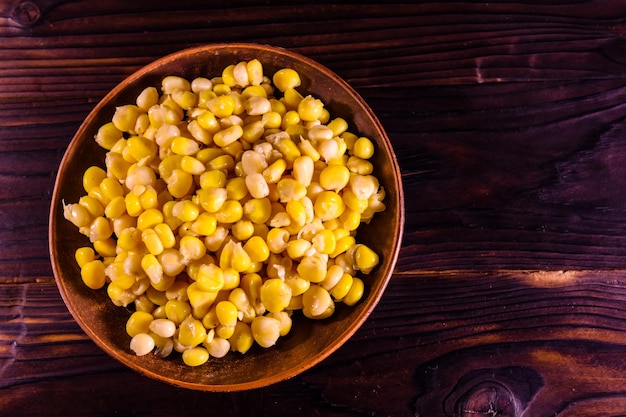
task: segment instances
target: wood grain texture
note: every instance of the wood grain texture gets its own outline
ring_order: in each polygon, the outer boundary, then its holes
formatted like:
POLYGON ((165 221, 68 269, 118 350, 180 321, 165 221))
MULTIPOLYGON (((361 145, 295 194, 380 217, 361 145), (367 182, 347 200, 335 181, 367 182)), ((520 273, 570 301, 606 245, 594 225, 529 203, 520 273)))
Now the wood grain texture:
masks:
POLYGON ((626 370, 623 363, 626 327, 626 171, 626 4, 611 1, 437 2, 403 5, 244 1, 221 6, 210 2, 118 2, 41 0, 41 20, 27 28, 0 16, 0 410, 2 416, 206 415, 207 410, 227 415, 422 416, 526 416, 620 416, 626 410, 626 370), (318 366, 289 381, 258 390, 233 394, 212 394, 187 391, 143 378, 112 360, 87 339, 65 308, 52 278, 47 247, 48 208, 56 170, 65 149, 83 119, 106 92, 138 68, 170 52, 207 42, 251 41, 285 47, 314 58, 346 79, 368 102, 386 128, 400 162, 407 199, 405 238, 396 272, 378 308, 354 337, 342 348, 318 366))

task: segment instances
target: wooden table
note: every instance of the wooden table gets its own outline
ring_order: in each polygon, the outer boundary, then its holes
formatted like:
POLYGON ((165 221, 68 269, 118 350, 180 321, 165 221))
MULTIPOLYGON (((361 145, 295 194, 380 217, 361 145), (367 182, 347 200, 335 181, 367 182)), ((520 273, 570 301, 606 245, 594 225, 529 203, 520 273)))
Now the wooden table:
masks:
POLYGON ((617 416, 626 413, 626 93, 626 3, 617 1, 488 3, 442 2, 411 5, 372 4, 364 6, 276 2, 198 2, 28 0, 3 2, 0 38, 0 415, 47 416, 133 415, 138 416, 205 415, 330 416, 617 416), (247 41, 281 46, 309 56, 341 75, 367 100, 387 130, 400 163, 406 195, 406 225, 403 246, 394 275, 378 307, 351 340, 321 364, 292 379, 266 388, 230 394, 187 391, 143 377, 114 361, 86 337, 65 308, 54 281, 48 256, 47 229, 50 196, 59 160, 82 120, 108 90, 140 67, 171 52, 208 42, 247 41))

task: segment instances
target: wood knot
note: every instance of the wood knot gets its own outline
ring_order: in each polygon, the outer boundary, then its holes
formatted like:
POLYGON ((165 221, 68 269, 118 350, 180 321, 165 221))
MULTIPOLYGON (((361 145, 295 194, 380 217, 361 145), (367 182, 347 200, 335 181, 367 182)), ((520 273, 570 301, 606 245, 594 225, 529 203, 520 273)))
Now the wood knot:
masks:
POLYGON ((456 416, 463 417, 517 417, 519 408, 515 397, 508 388, 496 382, 484 382, 470 389, 459 401, 457 405, 456 416))
POLYGON ((41 17, 41 13, 40 9, 38 5, 31 1, 26 0, 24 1, 20 1, 15 7, 12 12, 11 18, 22 27, 32 27, 39 21, 41 17))

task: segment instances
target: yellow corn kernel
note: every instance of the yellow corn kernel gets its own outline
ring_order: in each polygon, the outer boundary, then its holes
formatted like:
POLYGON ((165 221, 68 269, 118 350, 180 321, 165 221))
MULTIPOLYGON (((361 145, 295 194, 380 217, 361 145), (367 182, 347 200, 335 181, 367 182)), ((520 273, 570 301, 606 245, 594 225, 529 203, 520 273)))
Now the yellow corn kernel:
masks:
MULTIPOLYGON (((152 286, 149 286, 146 291, 146 294, 150 300, 157 306, 164 306, 168 300, 167 299, 164 291, 158 290, 152 286)), ((142 257, 142 269, 144 261, 142 257)), ((151 255, 143 255, 146 256, 153 256, 151 255)), ((156 258, 153 259, 156 260, 156 258)))
POLYGON ((227 181, 226 172, 219 170, 212 170, 204 172, 200 176, 200 186, 202 189, 219 188, 225 188, 227 181))
POLYGON ((208 187, 210 188, 201 189, 197 190, 196 194, 200 205, 206 212, 211 213, 216 213, 222 206, 228 198, 228 191, 224 188, 208 187))
POLYGON ((199 160, 193 157, 185 154, 182 158, 180 163, 181 169, 190 174, 195 175, 200 175, 206 170, 206 166, 199 160))
POLYGON ((100 201, 88 195, 82 196, 79 200, 78 204, 84 207, 89 213, 90 217, 95 218, 104 215, 105 211, 104 207, 100 201))
POLYGON ((315 198, 314 207, 315 216, 324 221, 325 221, 337 218, 342 214, 345 209, 345 204, 341 196, 334 191, 323 191, 315 198))
POLYGON ((248 83, 253 86, 257 86, 261 84, 263 80, 263 67, 261 63, 258 59, 253 59, 248 61, 245 66, 246 68, 248 83))
POLYGON ((246 186, 245 179, 241 177, 235 177, 230 179, 229 179, 226 185, 226 189, 228 197, 228 199, 233 200, 241 200, 248 195, 248 190, 246 186))
POLYGON ((375 176, 369 175, 365 175, 353 174, 350 178, 350 188, 357 198, 364 200, 367 200, 371 197, 375 195, 381 185, 379 183, 375 176))
POLYGON ((86 169, 83 175, 82 182, 85 192, 89 192, 89 190, 100 185, 100 184, 104 178, 107 178, 107 174, 105 170, 97 166, 92 166, 86 169))
POLYGON ((372 157, 374 153, 374 147, 373 143, 369 138, 365 137, 360 137, 353 143, 352 154, 357 157, 366 160, 372 157))
POLYGON ((350 173, 349 169, 345 166, 341 165, 330 165, 322 170, 320 174, 319 181, 320 185, 327 190, 332 190, 338 192, 342 190, 348 183, 350 179, 350 173))
POLYGON ((190 90, 191 86, 188 80, 184 78, 179 76, 170 75, 163 78, 161 82, 161 87, 163 94, 169 95, 173 93, 177 89, 186 90, 190 90))
POLYGON ((326 229, 322 229, 313 236, 312 240, 312 244, 315 249, 318 253, 326 254, 331 255, 335 250, 336 246, 336 242, 334 233, 330 230, 326 229))
POLYGON ((169 177, 165 180, 167 184, 167 188, 170 193, 172 197, 180 199, 191 193, 193 190, 194 185, 193 176, 181 169, 174 169, 169 177))
POLYGON ((143 231, 147 229, 152 228, 164 221, 163 213, 161 211, 155 208, 151 208, 142 212, 137 219, 137 229, 143 231))
POLYGON ((112 122, 119 131, 125 132, 129 132, 134 131, 134 127, 141 110, 137 106, 132 104, 117 107, 112 118, 112 122))
MULTIPOLYGON (((291 290, 292 298, 302 295, 311 285, 310 281, 308 281, 301 277, 297 274, 291 274, 285 278, 285 284, 289 286, 291 290)), ((286 310, 289 306, 284 306, 286 310)), ((289 304, 292 304, 291 298, 289 304)))
POLYGON ((189 303, 185 301, 173 300, 168 300, 165 305, 166 315, 168 319, 172 321, 179 326, 186 318, 190 316, 191 312, 191 307, 189 303))
POLYGON ((260 120, 259 120, 244 124, 241 138, 249 143, 253 143, 259 140, 263 135, 265 131, 265 123, 260 120))
POLYGON ((243 136, 243 128, 239 125, 233 125, 214 133, 213 140, 216 146, 223 148, 233 143, 243 136))
POLYGON ((104 240, 109 238, 113 233, 111 222, 107 219, 101 216, 94 219, 89 226, 89 238, 92 243, 99 240, 104 240))
POLYGON ((83 206, 79 204, 64 204, 63 209, 64 217, 72 223, 77 227, 85 227, 90 225, 92 221, 92 217, 90 215, 88 210, 83 206))
POLYGON ((203 211, 191 225, 191 230, 195 233, 199 235, 207 236, 211 235, 216 231, 217 225, 217 219, 212 213, 204 212, 203 211))
POLYGON ((185 364, 193 367, 200 366, 206 363, 209 359, 209 353, 207 349, 201 346, 197 346, 189 349, 185 349, 182 353, 182 359, 185 364))
MULTIPOLYGON (((179 324, 178 340, 183 346, 194 347, 200 345, 206 338, 206 330, 199 319, 195 319, 193 316, 189 315, 179 324)), ((166 310, 168 305, 166 304, 166 310)))
POLYGON ((224 274, 222 269, 218 266, 214 264, 205 264, 200 266, 196 278, 196 282, 199 289, 203 291, 213 292, 217 292, 223 289, 224 283, 224 274))
POLYGON ((187 296, 192 309, 192 316, 198 319, 203 319, 210 310, 218 295, 218 291, 205 291, 201 289, 197 282, 193 282, 187 286, 187 296))
POLYGON ((288 110, 284 115, 282 119, 281 128, 286 130, 288 126, 292 126, 297 125, 301 122, 300 116, 296 110, 288 110))
POLYGON ((221 301, 217 303, 215 308, 217 317, 220 323, 224 326, 230 327, 234 327, 238 319, 238 310, 236 306, 232 302, 228 301, 221 301))
POLYGON ((113 122, 108 122, 100 127, 97 132, 95 136, 95 140, 98 145, 103 148, 109 150, 117 143, 119 139, 122 139, 122 131, 116 127, 113 122))
POLYGON ((339 136, 346 132, 348 128, 348 124, 346 120, 340 117, 337 117, 328 123, 327 125, 333 132, 333 136, 339 136))
POLYGON ((353 256, 357 269, 366 274, 370 273, 379 263, 379 256, 372 249, 367 246, 363 244, 359 244, 355 246, 353 256))
POLYGON ((312 285, 302 296, 302 304, 303 306, 302 311, 305 316, 312 319, 321 319, 329 317, 333 313, 335 308, 334 303, 328 291, 319 285, 312 285))
POLYGON ((291 287, 282 280, 278 278, 272 278, 267 280, 261 285, 260 292, 260 299, 267 311, 275 313, 282 311, 289 305, 292 295, 291 287))
POLYGON ((149 228, 141 231, 141 239, 144 244, 149 252, 155 256, 161 254, 165 248, 158 235, 153 228, 149 228))
POLYGON ((302 310, 303 306, 302 299, 303 299, 303 295, 293 296, 289 305, 286 309, 286 311, 290 311, 289 312, 297 310, 302 310))
POLYGON ((282 154, 288 165, 291 165, 295 159, 302 155, 296 144, 292 139, 288 138, 279 138, 274 144, 275 148, 282 154))
POLYGON ((293 239, 288 242, 286 250, 288 255, 291 259, 298 259, 306 255, 312 246, 310 242, 304 239, 293 239))
POLYGON ((107 218, 111 219, 115 219, 126 213, 126 207, 125 198, 122 196, 118 196, 111 200, 107 205, 104 210, 104 214, 107 218))
POLYGON ((332 290, 342 278, 345 272, 343 268, 340 265, 334 264, 328 268, 324 281, 319 284, 328 291, 332 290))
POLYGON ((253 338, 261 347, 268 348, 275 345, 280 335, 281 324, 279 320, 268 316, 260 316, 253 319, 251 323, 251 330, 253 338))
POLYGON ((258 116, 263 115, 271 111, 271 105, 270 101, 266 98, 258 95, 252 95, 246 99, 244 104, 247 114, 253 116, 258 116))
POLYGON ((267 198, 254 198, 247 201, 246 202, 243 207, 243 214, 252 222, 256 224, 262 224, 266 223, 269 219, 271 215, 271 201, 267 198))
POLYGON ((248 254, 252 262, 265 262, 269 258, 270 250, 265 240, 260 236, 251 236, 243 246, 243 248, 248 254))
POLYGON ((241 219, 243 215, 243 208, 240 202, 236 200, 227 200, 220 208, 215 214, 217 221, 221 223, 230 224, 234 223, 241 219))
POLYGON ((323 109, 324 109, 323 104, 320 100, 309 95, 305 97, 298 103, 297 110, 301 120, 306 121, 314 121, 319 119, 322 115, 323 109))
POLYGON ((182 89, 176 89, 172 92, 171 97, 174 102, 183 109, 187 110, 192 108, 196 106, 198 99, 195 93, 191 91, 182 89))
POLYGON ((119 261, 121 262, 114 262, 110 264, 106 267, 105 272, 106 276, 121 289, 126 290, 131 290, 136 281, 134 276, 126 273, 124 266, 125 262, 119 261))
POLYGON ((263 177, 267 183, 272 184, 278 183, 278 182, 282 177, 284 173, 287 168, 287 161, 284 159, 278 159, 273 162, 266 168, 262 172, 263 177))
POLYGON ((341 223, 342 227, 349 231, 356 231, 361 223, 361 214, 348 208, 347 207, 341 215, 340 214, 339 220, 341 223))
POLYGON ((237 322, 232 335, 228 340, 230 344, 230 350, 244 354, 252 347, 254 340, 250 326, 246 323, 242 322, 237 322))
POLYGON ((178 155, 193 155, 197 153, 199 149, 199 144, 196 140, 189 138, 181 136, 177 136, 173 138, 170 148, 173 152, 178 155))
MULTIPOLYGON (((119 244, 119 237, 125 229, 132 228, 136 228, 136 217, 133 217, 126 213, 113 220, 113 228, 114 232, 118 237, 118 246, 119 244)), ((139 239, 140 241, 140 235, 139 239)), ((139 233, 140 234, 140 230, 139 233)))
POLYGON ((278 227, 269 230, 267 237, 267 244, 269 249, 272 253, 279 254, 286 250, 290 238, 290 234, 285 229, 278 227))
POLYGON ((166 223, 162 223, 154 225, 153 229, 158 237, 164 249, 166 249, 174 247, 176 243, 176 239, 172 230, 166 223))
POLYGON ((342 300, 343 303, 349 306, 353 306, 363 297, 364 291, 364 283, 359 277, 354 277, 351 287, 349 291, 342 300))
POLYGON ((84 264, 81 268, 81 277, 83 281, 88 288, 95 289, 99 289, 103 287, 106 280, 104 263, 100 260, 93 260, 84 264))
POLYGON ((356 244, 355 238, 351 235, 347 235, 336 240, 336 245, 335 249, 331 255, 330 253, 330 258, 335 258, 339 255, 345 252, 356 244))
POLYGON ((116 240, 111 237, 110 238, 93 242, 94 248, 99 255, 104 258, 108 257, 112 257, 116 256, 117 245, 116 240))
POLYGON ((342 193, 342 198, 346 206, 350 209, 358 213, 363 213, 369 204, 368 199, 362 199, 357 196, 350 188, 345 188, 342 193))
POLYGON ((172 214, 179 219, 184 222, 192 222, 197 219, 200 213, 200 207, 191 200, 183 200, 175 203, 172 209, 172 214))
POLYGON ((78 248, 75 252, 75 259, 79 267, 83 268, 82 267, 86 264, 96 259, 95 252, 92 247, 86 246, 88 247, 84 247, 78 248))
POLYGON ((294 200, 300 200, 307 195, 307 188, 297 180, 290 178, 283 178, 278 182, 277 187, 277 191, 279 195, 279 200, 284 203, 294 200))
POLYGON ((284 68, 279 70, 273 74, 272 80, 274 84, 281 92, 285 92, 286 90, 295 88, 300 86, 301 82, 299 74, 294 70, 290 68, 284 68))
MULTIPOLYGON (((282 125, 282 117, 280 113, 273 111, 269 111, 262 115, 262 123, 265 129, 279 129, 282 125)), ((268 101, 270 104, 270 110, 271 108, 271 103, 268 101)))
POLYGON ((296 268, 299 275, 303 278, 311 282, 316 283, 322 282, 325 279, 327 271, 327 262, 323 255, 319 254, 314 254, 309 256, 304 256, 296 268))
POLYGON ((129 162, 133 163, 142 162, 151 162, 158 154, 158 145, 153 141, 141 136, 132 136, 127 140, 126 145, 122 153, 123 157, 129 162))
POLYGON ((126 331, 128 335, 132 337, 140 333, 148 333, 150 330, 150 324, 153 320, 153 316, 149 313, 141 311, 134 311, 126 322, 126 331))
POLYGON ((353 276, 347 273, 344 273, 339 281, 334 285, 330 291, 331 296, 336 300, 341 300, 347 295, 351 288, 353 283, 353 276))

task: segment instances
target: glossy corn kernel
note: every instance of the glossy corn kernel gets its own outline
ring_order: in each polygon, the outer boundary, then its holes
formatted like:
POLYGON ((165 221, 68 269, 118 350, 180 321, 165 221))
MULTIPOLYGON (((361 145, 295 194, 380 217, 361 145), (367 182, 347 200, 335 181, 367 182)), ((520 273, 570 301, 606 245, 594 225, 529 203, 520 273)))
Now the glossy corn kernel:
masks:
POLYGON ((209 359, 209 353, 207 349, 201 346, 197 346, 192 348, 184 350, 182 354, 182 358, 184 363, 189 366, 193 367, 200 366, 206 363, 209 359))
POLYGON ((115 239, 109 237, 108 239, 100 240, 93 242, 93 247, 100 257, 106 258, 109 257, 115 257, 117 252, 117 245, 115 239))
POLYGON ((302 296, 302 311, 305 316, 312 319, 321 319, 329 317, 333 313, 335 308, 334 303, 328 291, 319 285, 312 285, 302 296))
POLYGON ((281 69, 274 73, 272 80, 275 86, 282 92, 284 92, 289 89, 293 89, 300 86, 301 82, 299 74, 294 70, 289 68, 281 69))
POLYGON ((339 217, 345 209, 345 204, 341 196, 337 193, 333 191, 324 191, 319 194, 315 200, 314 205, 315 216, 319 218, 323 221, 334 219, 339 217))
POLYGON ((297 271, 300 276, 305 279, 311 282, 316 283, 320 283, 325 279, 327 271, 327 262, 323 256, 318 254, 314 254, 312 255, 303 257, 297 267, 297 271))
POLYGON ((232 351, 241 353, 242 354, 246 353, 253 345, 254 339, 250 326, 246 323, 242 322, 237 322, 232 335, 229 339, 230 347, 232 351))
POLYGON ((251 332, 254 339, 261 347, 268 348, 276 344, 277 341, 280 336, 281 322, 274 318, 267 316, 260 316, 253 319, 251 323, 251 332))
POLYGON ((256 224, 265 224, 269 219, 271 215, 271 201, 267 198, 252 198, 245 203, 243 207, 243 214, 252 222, 256 224))
POLYGON ((200 266, 196 278, 196 282, 199 289, 203 291, 217 292, 221 290, 224 286, 224 274, 222 269, 218 266, 214 264, 205 264, 200 266))
POLYGON ((372 249, 367 246, 363 244, 357 244, 353 255, 356 266, 357 269, 366 274, 370 273, 379 263, 379 256, 372 249))
POLYGON ((149 334, 145 333, 140 333, 135 335, 131 338, 130 345, 130 349, 138 356, 143 356, 153 351, 155 347, 155 342, 153 338, 149 334))
POLYGON ((78 248, 75 252, 75 259, 78 265, 82 268, 86 264, 96 259, 95 253, 93 247, 84 247, 78 248))
POLYGON ((128 335, 132 337, 140 333, 148 333, 150 330, 150 325, 153 320, 153 316, 149 313, 141 311, 134 311, 126 322, 126 331, 128 335))
MULTIPOLYGON (((206 330, 200 320, 194 318, 193 316, 189 315, 181 322, 179 326, 178 341, 185 346, 194 347, 199 345, 205 340, 206 336, 206 330)), ((166 306, 167 309, 167 303, 166 306)))
POLYGON ((342 300, 343 303, 349 306, 353 306, 361 300, 363 296, 365 288, 364 283, 360 278, 354 277, 351 287, 349 291, 342 300))
POLYGON ((292 295, 291 287, 279 278, 267 279, 261 286, 260 291, 260 299, 267 311, 275 313, 282 311, 289 305, 292 295))
POLYGON ((85 263, 81 268, 81 277, 86 286, 92 289, 99 289, 103 287, 106 281, 105 272, 105 267, 102 261, 97 259, 85 263))
POLYGON ((357 157, 366 160, 372 157, 374 153, 374 146, 372 141, 368 138, 364 137, 359 137, 354 143, 352 150, 352 154, 357 157))

